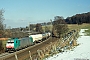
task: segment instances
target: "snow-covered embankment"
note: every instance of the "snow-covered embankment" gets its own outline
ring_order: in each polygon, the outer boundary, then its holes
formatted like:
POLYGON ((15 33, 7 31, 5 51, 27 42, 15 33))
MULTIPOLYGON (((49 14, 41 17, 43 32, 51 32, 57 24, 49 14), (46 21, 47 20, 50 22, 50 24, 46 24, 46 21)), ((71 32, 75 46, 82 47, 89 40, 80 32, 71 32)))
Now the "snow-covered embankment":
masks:
POLYGON ((45 59, 48 60, 90 60, 90 36, 85 36, 85 33, 82 33, 87 29, 81 29, 80 34, 79 32, 80 36, 77 40, 77 43, 79 43, 79 46, 75 47, 72 51, 68 50, 67 52, 60 53, 56 55, 55 55, 52 57, 45 59))

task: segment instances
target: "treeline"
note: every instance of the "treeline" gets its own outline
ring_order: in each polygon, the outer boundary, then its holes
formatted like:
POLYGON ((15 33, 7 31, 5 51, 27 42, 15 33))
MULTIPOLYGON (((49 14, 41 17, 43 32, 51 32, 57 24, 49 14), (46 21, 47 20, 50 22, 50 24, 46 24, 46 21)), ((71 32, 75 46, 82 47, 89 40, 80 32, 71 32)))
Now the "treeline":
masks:
POLYGON ((87 13, 77 14, 71 17, 67 17, 65 20, 66 23, 69 24, 79 24, 86 23, 90 23, 90 12, 87 13))

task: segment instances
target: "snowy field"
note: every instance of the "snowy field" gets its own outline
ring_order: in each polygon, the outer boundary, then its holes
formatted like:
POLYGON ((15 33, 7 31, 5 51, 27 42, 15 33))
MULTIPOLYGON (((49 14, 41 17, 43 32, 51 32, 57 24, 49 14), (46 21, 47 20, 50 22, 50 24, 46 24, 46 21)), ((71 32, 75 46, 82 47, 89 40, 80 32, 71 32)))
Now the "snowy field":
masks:
POLYGON ((75 47, 73 50, 69 50, 65 52, 61 53, 58 54, 53 56, 53 57, 46 58, 46 60, 90 60, 90 36, 85 36, 85 33, 82 33, 86 30, 85 29, 81 29, 80 34, 79 32, 80 36, 77 40, 77 43, 79 43, 79 46, 75 47))

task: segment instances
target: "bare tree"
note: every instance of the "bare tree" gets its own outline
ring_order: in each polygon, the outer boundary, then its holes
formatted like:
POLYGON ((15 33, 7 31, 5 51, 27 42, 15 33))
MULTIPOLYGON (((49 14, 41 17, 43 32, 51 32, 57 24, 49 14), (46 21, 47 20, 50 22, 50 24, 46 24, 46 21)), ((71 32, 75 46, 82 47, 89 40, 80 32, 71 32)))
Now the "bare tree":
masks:
MULTIPOLYGON (((3 23, 4 17, 3 16, 4 10, 2 8, 0 11, 0 34, 1 36, 0 37, 2 37, 3 31, 2 32, 3 28, 3 23)), ((0 41, 0 51, 2 48, 2 41, 0 41)))
POLYGON ((62 35, 68 31, 68 28, 65 22, 63 17, 61 16, 56 16, 55 18, 54 16, 54 21, 53 34, 57 37, 61 37, 61 35, 62 35))
POLYGON ((0 30, 3 30, 4 28, 3 22, 4 18, 3 16, 4 10, 2 8, 0 11, 0 30))
POLYGON ((36 32, 42 33, 42 25, 40 24, 36 24, 36 32))

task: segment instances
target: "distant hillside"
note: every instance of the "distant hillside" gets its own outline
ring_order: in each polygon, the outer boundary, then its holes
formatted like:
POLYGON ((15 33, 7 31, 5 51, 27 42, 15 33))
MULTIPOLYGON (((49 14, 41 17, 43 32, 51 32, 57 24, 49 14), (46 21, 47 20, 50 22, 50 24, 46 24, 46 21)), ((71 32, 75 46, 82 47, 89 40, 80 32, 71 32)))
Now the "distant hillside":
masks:
POLYGON ((66 23, 71 24, 79 24, 86 23, 90 23, 90 12, 87 13, 77 14, 71 17, 67 17, 65 20, 66 23))

